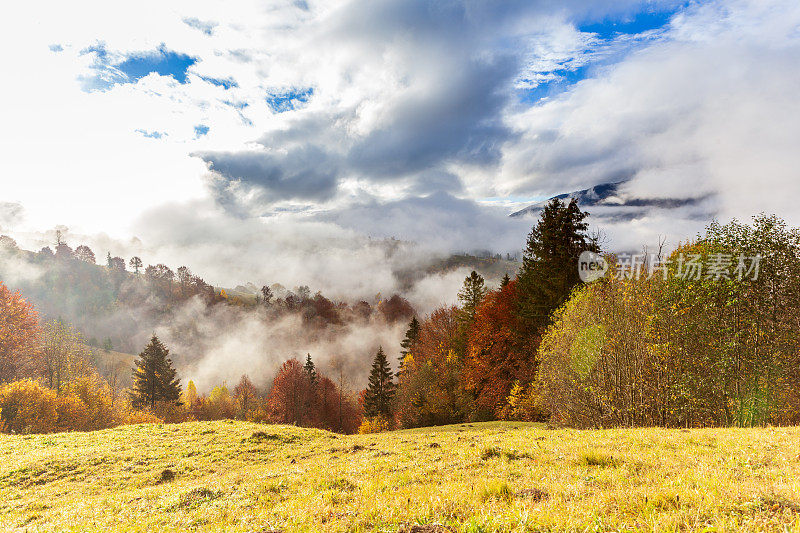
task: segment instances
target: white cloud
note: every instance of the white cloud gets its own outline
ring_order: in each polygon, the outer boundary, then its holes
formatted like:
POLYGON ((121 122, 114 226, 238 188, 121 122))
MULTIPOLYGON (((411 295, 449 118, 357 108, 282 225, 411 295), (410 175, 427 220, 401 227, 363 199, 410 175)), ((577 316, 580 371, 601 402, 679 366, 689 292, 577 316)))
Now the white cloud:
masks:
POLYGON ((654 211, 627 221, 605 217, 617 244, 659 233, 688 237, 706 213, 744 218, 760 209, 795 217, 798 123, 798 6, 788 0, 768 3, 741 0, 693 3, 676 14, 666 29, 605 41, 577 30, 575 24, 634 13, 645 7, 675 8, 676 2, 566 2, 556 9, 544 2, 435 1, 431 0, 275 2, 142 2, 125 6, 90 0, 67 4, 13 4, 6 18, 16 21, 0 37, 0 68, 9 81, 0 88, 4 121, 0 142, 4 167, 1 201, 22 204, 27 217, 14 219, 14 231, 23 233, 65 224, 117 251, 135 234, 154 261, 191 265, 216 282, 227 275, 246 281, 281 273, 290 282, 327 283, 326 273, 310 268, 307 257, 317 253, 340 272, 356 272, 354 265, 370 265, 371 280, 344 277, 346 289, 367 292, 391 282, 391 267, 380 268, 381 255, 363 244, 367 235, 394 235, 442 250, 521 246, 526 227, 476 203, 488 197, 545 195, 631 177, 628 190, 640 197, 710 196, 698 209, 667 213, 654 211), (189 70, 185 85, 156 74, 103 91, 85 92, 78 78, 95 75, 96 54, 81 52, 100 43, 117 57, 164 48, 199 59, 189 70), (518 101, 522 80, 548 80, 558 65, 582 66, 600 61, 592 75, 563 94, 533 107, 518 101), (266 103, 268 93, 314 89, 303 108, 276 114, 266 103), (234 80, 237 86, 226 89, 203 78, 234 80), (212 179, 203 158, 221 172, 212 179), (208 135, 195 135, 198 124, 209 127, 208 135), (275 259, 265 268, 262 250, 275 259), (230 271, 233 256, 244 258, 230 271), (336 242, 328 256, 325 242, 336 242))

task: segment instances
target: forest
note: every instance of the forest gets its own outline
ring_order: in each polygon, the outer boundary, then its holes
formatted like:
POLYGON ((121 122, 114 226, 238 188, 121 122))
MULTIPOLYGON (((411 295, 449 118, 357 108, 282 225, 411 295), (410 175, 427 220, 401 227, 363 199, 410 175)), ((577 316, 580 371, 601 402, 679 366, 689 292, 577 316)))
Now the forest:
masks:
MULTIPOLYGON (((276 284, 234 294, 213 287, 185 266, 174 271, 162 264, 145 266, 141 258, 106 257, 105 266, 98 265, 94 252, 84 244, 73 249, 58 236, 54 251, 47 247, 35 253, 22 250, 8 237, 0 238, 1 254, 40 274, 10 287, 0 281, 0 431, 18 433, 92 430, 139 422, 235 419, 321 428, 343 433, 370 433, 393 429, 496 420, 538 421, 557 426, 592 428, 647 426, 682 427, 785 425, 800 423, 800 232, 774 216, 759 214, 750 222, 710 223, 704 233, 665 252, 633 254, 609 253, 577 204, 554 199, 545 207, 529 235, 518 272, 507 273, 495 287, 474 270, 464 280, 455 305, 442 306, 421 317, 402 295, 368 301, 337 302, 301 286, 291 291, 276 284), (221 308, 234 317, 257 315, 261 324, 290 319, 319 342, 358 323, 363 328, 402 328, 403 338, 398 346, 364 345, 352 348, 358 354, 318 367, 313 354, 283 359, 268 376, 259 365, 243 373, 235 384, 217 383, 200 392, 190 376, 181 376, 187 362, 154 333, 143 339, 141 332, 152 329, 189 301, 204 315, 221 308), (578 261, 586 251, 597 255, 610 267, 598 280, 582 282, 578 261), (86 337, 87 321, 109 318, 106 337, 86 337), (109 364, 114 349, 139 353, 133 365, 109 364), (355 369, 368 377, 364 388, 353 389, 355 369), (72 324, 61 316, 78 317, 72 324)), ((197 319, 178 323, 183 347, 202 337, 197 319)))

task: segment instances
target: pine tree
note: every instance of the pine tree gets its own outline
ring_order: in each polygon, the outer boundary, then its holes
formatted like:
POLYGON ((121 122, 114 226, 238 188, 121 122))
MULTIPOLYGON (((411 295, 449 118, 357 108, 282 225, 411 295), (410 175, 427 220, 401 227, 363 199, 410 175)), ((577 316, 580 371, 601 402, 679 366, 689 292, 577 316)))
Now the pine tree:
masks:
POLYGON ((410 322, 404 338, 400 343, 401 349, 399 360, 398 371, 396 374, 399 379, 405 359, 408 354, 413 352, 415 345, 419 340, 420 334, 420 324, 417 318, 414 316, 410 322))
POLYGON ((172 361, 168 357, 169 351, 154 334, 150 342, 139 355, 133 374, 133 385, 130 395, 133 406, 137 408, 148 407, 153 410, 157 402, 169 402, 180 404, 181 389, 180 381, 176 376, 176 371, 172 365, 172 361))
POLYGON ((566 301, 574 287, 580 283, 578 268, 578 258, 584 250, 599 251, 596 241, 587 235, 588 224, 584 220, 589 214, 580 210, 574 198, 567 204, 554 197, 544 208, 538 222, 529 235, 523 257, 523 263, 517 277, 519 285, 519 293, 518 311, 523 325, 529 334, 536 334, 548 324, 551 313, 566 301))
POLYGON ((315 366, 311 358, 310 353, 308 353, 306 361, 303 369, 306 374, 311 385, 312 389, 316 386, 318 379, 318 375, 316 371, 315 366))
POLYGON ((392 380, 392 373, 387 358, 380 346, 373 362, 368 385, 364 395, 364 405, 365 415, 369 417, 382 416, 388 419, 391 413, 391 404, 395 390, 395 385, 392 380))
POLYGON ((470 322, 474 319, 475 311, 489 290, 485 286, 485 281, 483 277, 473 270, 470 275, 465 278, 462 288, 458 294, 458 298, 462 305, 462 310, 464 315, 465 321, 470 322))
POLYGON ((504 288, 509 284, 511 280, 507 272, 506 272, 502 279, 501 278, 500 289, 504 288))

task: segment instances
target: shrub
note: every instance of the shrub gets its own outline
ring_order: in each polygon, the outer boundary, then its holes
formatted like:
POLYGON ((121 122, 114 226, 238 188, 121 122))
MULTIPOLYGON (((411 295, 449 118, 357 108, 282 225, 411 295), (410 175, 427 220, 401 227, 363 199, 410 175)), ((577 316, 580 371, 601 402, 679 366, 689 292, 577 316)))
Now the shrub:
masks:
POLYGON ((364 419, 358 429, 358 434, 379 433, 391 430, 390 423, 386 418, 379 416, 376 417, 364 418, 364 419))
POLYGON ((44 387, 34 380, 26 379, 5 384, 0 389, 0 411, 3 423, 7 431, 17 433, 43 433, 56 431, 58 419, 58 399, 55 392, 44 387))

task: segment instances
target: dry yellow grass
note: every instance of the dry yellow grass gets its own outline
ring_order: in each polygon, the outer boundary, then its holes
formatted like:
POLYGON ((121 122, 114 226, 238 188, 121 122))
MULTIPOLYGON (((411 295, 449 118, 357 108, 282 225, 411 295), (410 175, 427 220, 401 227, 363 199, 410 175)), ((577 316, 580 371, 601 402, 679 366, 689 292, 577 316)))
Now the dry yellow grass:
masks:
POLYGON ((204 422, 175 425, 138 425, 97 432, 28 436, 0 435, 0 530, 5 531, 404 531, 416 524, 442 524, 454 531, 800 531, 800 428, 671 430, 649 429, 588 431, 548 430, 530 424, 502 423, 464 425, 371 435, 342 436, 316 430, 235 422, 204 422))

